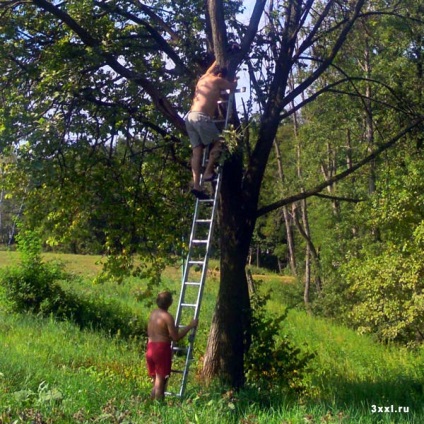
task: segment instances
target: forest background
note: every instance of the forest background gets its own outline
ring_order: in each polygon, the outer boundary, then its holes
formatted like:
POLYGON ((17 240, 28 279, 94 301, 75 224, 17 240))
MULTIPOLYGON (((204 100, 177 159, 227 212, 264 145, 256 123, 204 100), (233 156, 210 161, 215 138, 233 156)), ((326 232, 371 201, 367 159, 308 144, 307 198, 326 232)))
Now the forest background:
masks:
POLYGON ((150 298, 165 265, 184 256, 191 216, 189 149, 181 118, 189 108, 195 81, 214 57, 229 64, 230 74, 240 68, 249 75, 248 97, 239 102, 233 130, 227 133, 228 151, 224 165, 224 179, 215 256, 220 259, 221 282, 205 363, 206 375, 221 375, 234 386, 244 385, 243 359, 252 338, 249 317, 250 306, 245 269, 247 261, 291 275, 298 281, 288 306, 304 307, 309 313, 331 318, 375 339, 419 349, 423 336, 424 307, 422 250, 424 238, 422 102, 423 86, 423 6, 420 1, 256 1, 247 24, 237 20, 244 6, 240 1, 176 2, 98 1, 38 2, 1 1, 1 92, 0 143, 1 151, 0 234, 2 246, 13 247, 17 233, 38 235, 47 251, 105 255, 105 265, 96 282, 121 281, 128 275, 149 278, 140 296, 150 298), (231 57, 225 47, 235 41, 242 47, 231 57))

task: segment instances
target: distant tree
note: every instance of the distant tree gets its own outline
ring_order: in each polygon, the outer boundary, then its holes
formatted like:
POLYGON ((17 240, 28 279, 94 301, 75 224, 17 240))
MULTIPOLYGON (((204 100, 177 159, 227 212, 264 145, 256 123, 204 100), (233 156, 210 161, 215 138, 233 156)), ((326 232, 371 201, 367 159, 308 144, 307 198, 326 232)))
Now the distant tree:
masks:
POLYGON ((344 321, 362 332, 375 334, 381 340, 408 343, 418 341, 422 342, 424 338, 423 326, 424 322, 424 291, 422 251, 424 240, 424 208, 422 200, 423 181, 422 162, 423 152, 413 153, 404 148, 391 153, 388 162, 397 162, 400 166, 387 168, 385 178, 377 181, 376 190, 369 202, 357 205, 354 211, 362 216, 360 228, 361 242, 357 249, 353 249, 348 253, 346 262, 340 268, 346 282, 341 293, 347 301, 344 321), (377 240, 375 235, 377 228, 379 236, 377 240))
MULTIPOLYGON (((309 105, 302 110, 302 125, 300 137, 303 146, 302 167, 307 172, 302 183, 305 187, 313 185, 319 173, 327 180, 332 178, 343 169, 350 168, 363 156, 382 143, 385 132, 390 128, 399 128, 403 125, 405 115, 411 113, 418 116, 422 113, 422 69, 423 59, 417 41, 422 33, 422 27, 415 21, 399 20, 389 15, 382 19, 378 17, 362 22, 351 34, 344 47, 343 52, 335 61, 331 72, 327 72, 324 80, 317 84, 331 84, 338 79, 339 68, 351 76, 350 84, 355 86, 356 96, 336 96, 330 92, 321 96, 319 101, 309 105), (378 80, 381 86, 390 87, 390 91, 381 97, 377 93, 382 88, 369 82, 378 80), (393 108, 386 108, 390 92, 393 108), (412 84, 417 89, 411 90, 412 84)), ((377 318, 371 314, 372 308, 353 294, 360 285, 356 277, 369 284, 373 279, 371 270, 375 271, 375 279, 381 281, 377 273, 387 271, 389 266, 380 256, 386 250, 384 241, 392 236, 392 231, 371 213, 369 207, 379 210, 375 203, 389 201, 388 197, 395 198, 398 193, 397 176, 393 178, 393 173, 405 173, 405 167, 399 159, 393 159, 398 154, 394 152, 377 157, 348 179, 334 183, 313 199, 307 200, 313 240, 319 250, 320 269, 323 280, 323 291, 313 304, 314 310, 340 319, 349 324, 377 332, 382 337, 379 328, 372 324, 377 318), (352 311, 361 306, 370 312, 354 319, 352 311), (366 245, 369 268, 364 264, 366 245), (370 225, 371 215, 374 225, 370 225)), ((409 163, 412 158, 420 159, 420 131, 418 126, 406 139, 408 144, 396 147, 409 163)), ((398 290, 399 298, 395 302, 408 298, 408 294, 403 292, 402 285, 392 274, 393 290, 398 290)), ((287 166, 288 186, 299 183, 294 170, 287 166)), ((408 337, 415 339, 414 331, 408 330, 397 336, 397 340, 407 341, 408 337)), ((409 317, 400 314, 396 325, 409 327, 409 317)), ((413 254, 403 257, 405 267, 410 267, 415 259, 413 254)), ((348 92, 347 88, 340 85, 336 93, 348 92)), ((395 262, 395 254, 391 248, 390 254, 395 262)), ((298 253, 298 261, 303 260, 303 256, 298 253)), ((404 245, 400 239, 398 246, 404 245)), ((382 297, 378 302, 384 302, 382 297)))
POLYGON ((15 199, 11 198, 11 194, 6 183, 8 170, 10 166, 16 159, 12 156, 0 157, 0 245, 9 246, 13 244, 16 231, 16 224, 22 212, 23 206, 22 199, 20 202, 15 199))

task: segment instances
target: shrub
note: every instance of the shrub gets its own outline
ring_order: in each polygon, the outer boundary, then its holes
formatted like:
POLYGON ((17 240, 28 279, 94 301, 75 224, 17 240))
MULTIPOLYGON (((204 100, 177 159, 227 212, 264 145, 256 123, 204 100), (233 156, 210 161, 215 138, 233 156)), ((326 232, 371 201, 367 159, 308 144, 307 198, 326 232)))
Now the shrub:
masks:
POLYGON ((252 308, 251 329, 251 345, 245 357, 246 381, 249 386, 254 386, 267 392, 286 388, 299 392, 305 392, 306 386, 303 381, 303 377, 309 362, 315 355, 311 353, 305 353, 297 347, 284 335, 280 335, 283 322, 287 316, 287 310, 279 316, 273 316, 266 311, 265 306, 270 297, 270 293, 264 296, 254 293, 251 299, 252 308))
POLYGON ((57 282, 67 277, 60 265, 56 263, 43 263, 40 253, 41 248, 41 244, 36 234, 28 231, 23 233, 19 236, 18 243, 19 249, 21 253, 21 264, 17 266, 6 268, 2 274, 0 281, 5 290, 6 297, 7 297, 13 310, 17 312, 31 312, 44 315, 52 313, 56 313, 61 310, 69 308, 72 305, 67 305, 65 293, 57 282))
POLYGON ((40 254, 41 244, 37 236, 32 232, 23 232, 19 239, 19 247, 22 257, 21 264, 13 267, 6 268, 0 276, 0 284, 4 289, 4 294, 11 309, 15 312, 28 312, 43 316, 52 316, 60 320, 69 320, 75 323, 81 328, 89 328, 105 331, 112 335, 119 335, 123 337, 142 336, 145 332, 145 324, 137 319, 130 310, 125 309, 116 302, 104 300, 100 298, 82 298, 71 292, 63 289, 59 282, 78 278, 65 272, 62 265, 54 262, 43 262, 40 254))

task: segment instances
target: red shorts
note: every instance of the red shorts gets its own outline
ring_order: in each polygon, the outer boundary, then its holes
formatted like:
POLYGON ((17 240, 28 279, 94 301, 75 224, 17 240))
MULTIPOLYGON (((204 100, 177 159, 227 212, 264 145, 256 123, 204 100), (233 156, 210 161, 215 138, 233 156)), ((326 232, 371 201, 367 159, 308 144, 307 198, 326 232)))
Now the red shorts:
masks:
POLYGON ((169 377, 171 373, 172 353, 171 346, 169 342, 148 342, 146 354, 146 358, 148 371, 150 377, 154 377, 158 375, 165 378, 169 377))

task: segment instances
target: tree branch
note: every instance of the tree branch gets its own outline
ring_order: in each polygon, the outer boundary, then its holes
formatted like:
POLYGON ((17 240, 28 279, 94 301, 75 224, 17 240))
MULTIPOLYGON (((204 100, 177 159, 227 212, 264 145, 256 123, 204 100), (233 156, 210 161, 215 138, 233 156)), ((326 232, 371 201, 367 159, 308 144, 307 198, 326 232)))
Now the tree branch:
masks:
POLYGON ((366 199, 358 199, 343 197, 327 195, 320 193, 316 193, 314 196, 326 199, 333 200, 348 202, 353 203, 358 203, 363 201, 366 199))
POLYGON ((235 55, 231 58, 230 69, 236 69, 239 64, 240 64, 244 57, 246 57, 251 47, 253 41, 256 36, 258 31, 258 27, 264 11, 267 0, 256 0, 254 8, 251 15, 247 29, 245 35, 241 41, 241 48, 239 53, 235 55))
POLYGON ((325 93, 334 93, 370 100, 378 104, 389 107, 397 111, 410 114, 414 111, 408 111, 398 106, 376 99, 367 97, 355 89, 355 92, 344 91, 335 89, 335 87, 345 83, 349 83, 355 87, 353 83, 356 81, 375 83, 387 89, 398 102, 400 101, 394 90, 384 82, 364 77, 348 77, 339 80, 327 85, 303 100, 294 105, 296 106, 280 114, 281 121, 287 118, 297 111, 313 101, 318 97, 325 93))
POLYGON ((180 38, 176 32, 165 22, 156 14, 153 12, 151 8, 143 4, 138 0, 132 0, 132 3, 135 5, 143 12, 147 15, 170 35, 172 42, 176 42, 180 40, 180 38))
POLYGON ((355 10, 352 17, 346 22, 344 27, 335 42, 329 56, 322 61, 320 66, 300 84, 291 92, 285 97, 283 107, 288 104, 292 101, 303 92, 310 86, 329 68, 337 54, 341 48, 347 36, 358 17, 365 1, 366 0, 359 0, 356 5, 355 10))
POLYGON ((281 207, 318 194, 325 188, 345 178, 363 166, 375 159, 382 153, 387 150, 395 144, 408 133, 424 122, 424 117, 421 117, 405 128, 390 140, 382 145, 369 155, 350 168, 338 174, 313 188, 278 201, 259 209, 256 214, 257 218, 281 207))
POLYGON ((124 17, 144 27, 156 42, 158 46, 163 52, 167 54, 170 59, 174 62, 177 67, 182 69, 185 73, 190 74, 190 70, 186 66, 174 50, 163 37, 159 34, 157 30, 144 20, 116 6, 111 6, 98 1, 93 2, 98 6, 104 10, 108 12, 115 12, 119 15, 124 17))
MULTIPOLYGON (((329 13, 332 7, 333 1, 328 1, 323 11, 320 15, 315 23, 313 28, 305 38, 301 44, 298 49, 299 52, 303 52, 313 44, 313 40, 319 29, 320 29, 321 25, 325 18, 329 13)), ((312 6, 313 2, 309 1, 308 3, 307 10, 309 11, 312 6)))
POLYGON ((110 66, 113 70, 127 79, 132 81, 141 86, 151 98, 157 109, 161 112, 179 129, 185 132, 185 127, 184 120, 180 117, 175 109, 167 99, 156 87, 153 83, 139 74, 127 68, 123 65, 111 54, 104 51, 100 41, 94 38, 86 29, 82 27, 69 15, 51 3, 45 0, 32 0, 33 4, 52 14, 67 25, 81 40, 87 46, 91 48, 102 57, 105 59, 106 64, 110 66))

